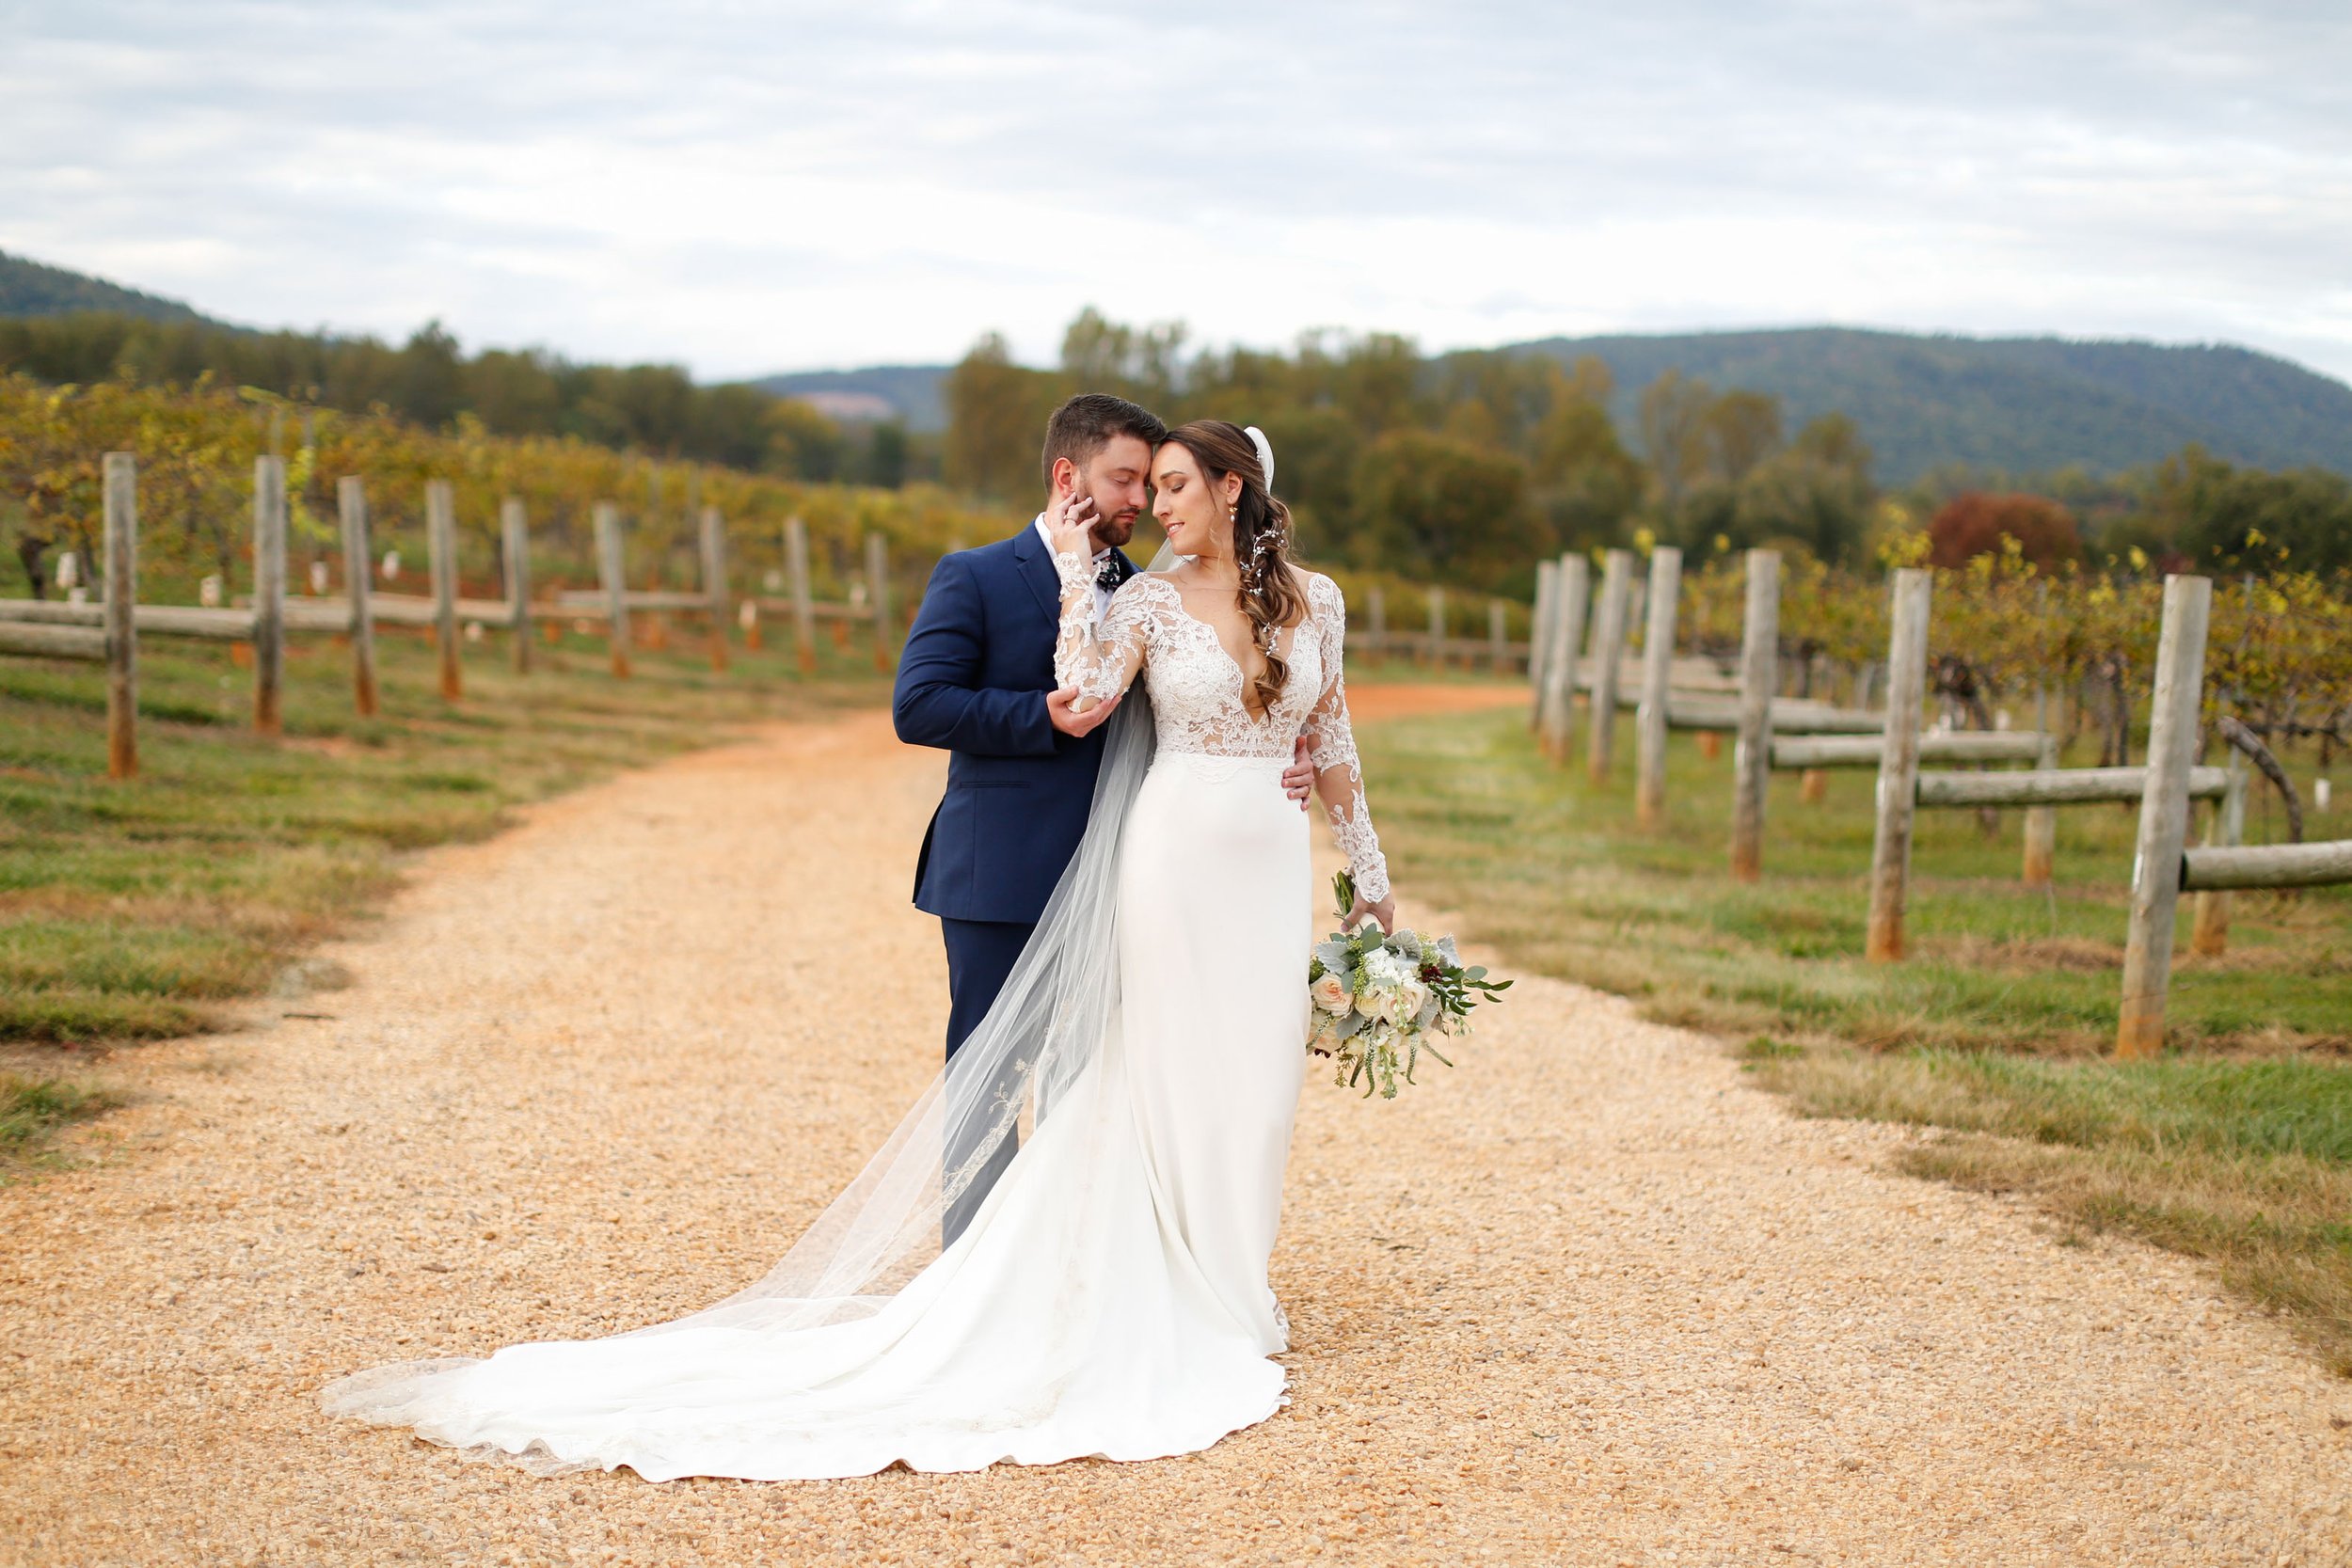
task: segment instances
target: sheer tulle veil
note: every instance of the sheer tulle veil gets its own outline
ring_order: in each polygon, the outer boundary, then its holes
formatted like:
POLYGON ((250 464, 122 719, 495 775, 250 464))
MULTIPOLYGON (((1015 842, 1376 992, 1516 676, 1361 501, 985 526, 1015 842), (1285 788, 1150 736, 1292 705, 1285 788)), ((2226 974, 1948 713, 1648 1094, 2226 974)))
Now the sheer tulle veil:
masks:
MULTIPOLYGON (((844 1323, 874 1314, 942 1252, 942 1215, 985 1169, 1004 1142, 1052 1113, 1057 1101, 1099 1058, 1120 1002, 1116 878, 1129 812, 1153 755, 1153 722, 1139 682, 1105 725, 1106 742, 1084 836, 995 1004, 861 1171, 760 1281, 702 1311, 613 1338, 627 1339, 700 1329, 793 1330, 844 1323), (948 1149, 959 1152, 957 1166, 946 1169, 948 1149)), ((327 1411, 383 1422, 432 1402, 437 1380, 479 1364, 473 1357, 380 1366, 331 1384, 321 1396, 327 1411)), ((1175 559, 1165 547, 1152 566, 1161 570, 1175 559)))

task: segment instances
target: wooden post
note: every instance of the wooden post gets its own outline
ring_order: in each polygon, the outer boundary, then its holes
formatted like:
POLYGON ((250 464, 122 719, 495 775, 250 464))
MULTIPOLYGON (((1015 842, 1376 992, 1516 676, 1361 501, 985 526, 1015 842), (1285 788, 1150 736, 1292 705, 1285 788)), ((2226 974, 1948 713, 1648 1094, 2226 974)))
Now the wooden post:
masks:
POLYGON ((1753 882, 1760 879, 1761 847, 1770 769, 1771 704, 1776 689, 1780 558, 1774 550, 1750 549, 1745 556, 1746 579, 1738 734, 1734 756, 1735 790, 1731 869, 1736 880, 1753 882))
MULTIPOLYGON (((2026 888, 2047 888, 2053 880, 2057 809, 2052 805, 2027 807, 2024 816, 2023 833, 2024 841, 2021 879, 2026 888)), ((2042 745, 2035 765, 2037 772, 2056 770, 2059 761, 2059 738, 2046 726, 2047 692, 2045 686, 2037 704, 2042 745)))
POLYGON ((626 678, 631 673, 624 547, 620 512, 616 502, 596 502, 593 515, 600 575, 608 603, 608 632, 612 674, 626 678))
POLYGON ((282 734, 281 690, 285 642, 284 609, 286 523, 285 471, 283 458, 264 454, 255 460, 255 582, 253 597, 253 645, 256 674, 254 721, 258 734, 282 734))
POLYGON ((501 552, 509 610, 513 667, 517 673, 529 673, 532 668, 532 637, 531 583, 527 510, 522 498, 510 496, 502 499, 501 513, 501 552))
POLYGON ((713 671, 723 673, 729 668, 728 624, 730 610, 723 517, 717 506, 706 506, 701 510, 699 545, 703 586, 707 601, 709 655, 713 671))
POLYGON ((748 596, 739 603, 739 617, 747 651, 755 652, 763 651, 764 645, 759 612, 759 604, 756 598, 748 596))
POLYGON ((1559 568, 1557 562, 1546 561, 1537 563, 1535 594, 1531 627, 1528 671, 1531 689, 1530 728, 1541 732, 1544 706, 1545 674, 1552 618, 1556 614, 1559 568))
POLYGON ((1898 569, 1893 581, 1885 716, 1877 788, 1876 821, 1865 958, 1881 963, 1900 960, 1905 951, 1904 921, 1908 871, 1916 802, 1921 713, 1924 702, 1927 640, 1931 605, 1932 573, 1923 569, 1898 569))
MULTIPOLYGON (((2246 754, 2233 746, 2227 761, 2228 785, 2223 798, 2213 807, 2205 841, 2209 846, 2233 847, 2243 844, 2245 812, 2250 773, 2246 754)), ((2192 950, 2202 956, 2218 957, 2226 954, 2229 921, 2229 893, 2219 890, 2199 891, 2193 901, 2192 950)))
POLYGON ((1544 750, 1562 765, 1569 759, 1572 737, 1573 699, 1591 599, 1589 561, 1580 553, 1568 553, 1560 558, 1554 612, 1551 622, 1539 738, 1544 750))
POLYGON ((1587 769, 1594 783, 1605 782, 1612 765, 1620 671, 1626 635, 1632 557, 1629 551, 1613 549, 1606 553, 1593 637, 1591 705, 1588 716, 1587 769))
POLYGON ((890 603, 886 540, 880 532, 868 532, 866 543, 866 570, 875 637, 874 659, 877 671, 887 673, 892 670, 895 640, 890 603))
POLYGON ((804 675, 816 670, 816 649, 807 529, 803 519, 795 515, 786 520, 786 536, 789 587, 794 610, 798 667, 804 675))
MULTIPOLYGON (((2052 806, 2028 807, 2023 824, 2023 861, 2020 879, 2026 888, 2047 888, 2053 879, 2057 812, 2052 806)), ((2055 769, 2058 764, 2058 744, 2051 719, 2051 689, 2046 677, 2036 684, 2034 730, 2044 737, 2042 750, 2036 763, 2037 770, 2055 769)), ((2046 631, 2049 612, 2049 585, 2046 580, 2037 585, 2038 624, 2046 631)))
POLYGON ((2135 859, 2115 1054, 2124 1060, 2158 1054, 2164 1041, 2164 1020, 2188 806, 2188 774, 2193 764, 2211 596, 2210 578, 2173 574, 2166 578, 2143 794, 2135 859))
POLYGON ((1678 603, 1681 550, 1662 546, 1652 550, 1648 578, 1643 687, 1636 719, 1637 766, 1637 818, 1642 827, 1653 829, 1662 824, 1665 811, 1670 681, 1678 603))
POLYGON ((1704 729, 1697 732, 1697 751, 1702 760, 1711 761, 1720 759, 1722 735, 1719 730, 1704 729))
POLYGON ((372 596, 373 562, 363 482, 358 476, 343 476, 338 482, 338 499, 349 613, 347 633, 353 652, 355 709, 360 717, 373 717, 379 711, 373 631, 372 596))
POLYGON ((457 581, 456 542, 453 486, 447 480, 432 480, 426 485, 428 563, 433 598, 440 697, 453 702, 463 696, 459 633, 455 607, 457 581))
POLYGON ((1445 614, 1445 592, 1442 586, 1433 584, 1427 589, 1428 649, 1427 662, 1432 668, 1442 669, 1444 665, 1445 614))
POLYGON ((105 454, 103 465, 103 638, 107 674, 107 740, 109 779, 125 780, 137 775, 135 619, 137 571, 136 462, 133 452, 116 451, 105 454))
POLYGON ((1367 608, 1369 656, 1375 658, 1385 658, 1387 651, 1387 626, 1384 589, 1376 582, 1367 590, 1367 608))

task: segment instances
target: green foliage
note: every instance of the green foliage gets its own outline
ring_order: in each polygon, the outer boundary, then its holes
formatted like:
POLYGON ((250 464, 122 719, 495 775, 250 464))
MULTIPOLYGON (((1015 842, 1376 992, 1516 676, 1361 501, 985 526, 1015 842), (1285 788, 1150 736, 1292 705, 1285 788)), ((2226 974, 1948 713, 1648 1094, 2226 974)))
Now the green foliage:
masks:
POLYGON ((426 324, 397 349, 373 339, 233 329, 197 318, 86 311, 0 320, 0 373, 14 372, 57 386, 112 381, 135 386, 185 387, 204 381, 258 388, 290 401, 356 414, 385 411, 435 432, 451 430, 463 418, 491 436, 568 437, 593 444, 822 481, 838 477, 839 455, 811 455, 827 442, 838 449, 842 431, 812 407, 745 385, 698 387, 680 366, 576 364, 543 350, 490 350, 469 357, 437 322, 426 324))
POLYGON ((1527 575, 1532 558, 1549 552, 1549 540, 1533 537, 1526 508, 1527 472, 1518 458, 1444 436, 1408 429, 1391 432, 1373 442, 1359 461, 1354 482, 1354 511, 1361 523, 1349 543, 1354 559, 1388 563, 1406 573, 1492 589, 1527 575))
POLYGON ((1045 424, 1054 407, 1066 397, 1060 378, 1014 365, 1002 337, 992 334, 982 340, 947 375, 944 393, 949 420, 944 451, 944 468, 947 483, 1003 502, 1043 494, 1045 482, 1039 466, 1045 424))
POLYGON ((2197 568, 2280 565, 2324 573, 2352 566, 2352 478, 2312 467, 2276 473, 2236 467, 2192 445, 2164 463, 2156 471, 2150 509, 2157 534, 2197 568))
MULTIPOLYGON (((863 535, 882 532, 907 578, 897 585, 901 603, 913 597, 931 559, 952 544, 976 544, 1010 531, 1011 518, 979 511, 929 485, 882 490, 794 480, 710 464, 633 457, 573 436, 498 437, 468 413, 444 434, 396 418, 296 405, 248 389, 243 395, 206 382, 177 391, 111 381, 66 388, 0 374, 0 532, 24 577, 14 583, 0 556, 0 594, 40 591, 50 551, 70 547, 95 561, 103 454, 121 449, 138 455, 141 594, 152 603, 193 602, 198 578, 216 574, 231 593, 249 586, 250 487, 255 458, 275 447, 286 455, 296 593, 314 559, 340 583, 336 482, 345 474, 365 479, 375 550, 400 552, 411 569, 422 568, 422 490, 426 479, 449 479, 456 491, 461 592, 500 594, 499 505, 511 495, 527 503, 538 584, 589 586, 596 579, 589 540, 593 505, 609 499, 625 508, 631 582, 683 588, 695 580, 695 512, 716 505, 730 531, 729 559, 744 582, 782 566, 784 519, 801 515, 811 531, 813 572, 820 596, 838 599, 863 569, 863 535)), ((769 467, 838 465, 837 431, 804 404, 771 402, 759 410, 763 439, 792 449, 769 467)))

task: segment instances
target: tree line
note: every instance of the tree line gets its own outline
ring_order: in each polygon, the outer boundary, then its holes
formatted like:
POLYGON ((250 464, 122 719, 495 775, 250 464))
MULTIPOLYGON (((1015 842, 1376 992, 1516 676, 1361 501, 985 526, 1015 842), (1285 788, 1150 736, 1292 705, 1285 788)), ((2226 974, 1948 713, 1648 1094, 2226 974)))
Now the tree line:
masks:
POLYGON ((778 397, 745 382, 700 386, 679 365, 577 363, 547 351, 487 349, 470 354, 437 322, 427 323, 399 347, 364 336, 246 331, 203 321, 159 321, 104 311, 0 320, 0 373, 16 372, 51 384, 124 383, 135 386, 192 386, 200 382, 256 388, 294 402, 355 414, 388 413, 433 433, 453 431, 463 420, 497 436, 564 437, 660 458, 706 462, 782 478, 893 487, 936 475, 936 454, 897 422, 846 426, 801 401, 778 397))
POLYGON ((1536 561, 1559 551, 1649 542, 1676 543, 1701 559, 1767 544, 1838 565, 1876 562, 1899 541, 1932 528, 1938 560, 1997 548, 2005 516, 2043 561, 2142 555, 2169 562, 2278 564, 2327 571, 2352 564, 2352 482, 2319 468, 2279 474, 2230 465, 2194 447, 2152 468, 2097 480, 2078 472, 2025 477, 1948 469, 1895 491, 1873 482, 1870 451, 1851 417, 1828 413, 1791 432, 1776 398, 1666 371, 1640 391, 1631 430, 1622 435, 1611 415, 1612 373, 1597 357, 1568 364, 1537 352, 1475 351, 1423 356, 1410 339, 1388 334, 1307 333, 1290 352, 1193 348, 1181 323, 1135 327, 1087 309, 1068 326, 1056 368, 1018 366, 999 336, 983 337, 948 375, 943 473, 950 486, 1025 505, 1038 493, 1037 435, 1053 404, 1079 388, 1119 391, 1170 420, 1211 416, 1261 425, 1278 450, 1280 492, 1295 513, 1305 552, 1325 561, 1526 595, 1536 561))

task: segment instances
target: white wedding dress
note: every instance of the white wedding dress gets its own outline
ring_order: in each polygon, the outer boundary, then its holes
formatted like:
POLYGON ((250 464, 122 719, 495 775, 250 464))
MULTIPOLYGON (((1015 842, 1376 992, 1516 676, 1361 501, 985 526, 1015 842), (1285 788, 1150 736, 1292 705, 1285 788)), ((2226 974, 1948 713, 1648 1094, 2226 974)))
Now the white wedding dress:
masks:
POLYGON ((1343 597, 1328 578, 1310 577, 1307 620, 1292 631, 1286 690, 1262 720, 1243 706, 1243 673, 1162 577, 1137 574, 1093 626, 1090 567, 1073 556, 1057 561, 1066 584, 1057 673, 1101 700, 1144 675, 1152 732, 1132 728, 1134 767, 1108 759, 1094 822, 1007 992, 893 1141, 763 1284, 695 1316, 604 1339, 521 1344, 490 1355, 380 1367, 329 1386, 325 1408, 553 1471, 629 1466, 650 1481, 697 1475, 765 1480, 853 1477, 902 1463, 918 1471, 956 1471, 1093 1456, 1136 1461, 1196 1450, 1273 1414, 1284 1401, 1287 1323, 1266 1282, 1305 1050, 1311 883, 1307 820, 1279 784, 1300 733, 1309 735, 1334 827, 1367 897, 1386 895, 1386 869, 1366 811, 1342 682, 1343 597), (1025 1118, 1032 1131, 958 1240, 940 1250, 936 1217, 989 1148, 955 1172, 940 1169, 960 1117, 1005 1132, 1025 1118))

